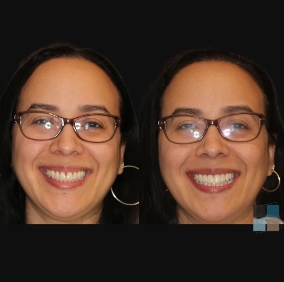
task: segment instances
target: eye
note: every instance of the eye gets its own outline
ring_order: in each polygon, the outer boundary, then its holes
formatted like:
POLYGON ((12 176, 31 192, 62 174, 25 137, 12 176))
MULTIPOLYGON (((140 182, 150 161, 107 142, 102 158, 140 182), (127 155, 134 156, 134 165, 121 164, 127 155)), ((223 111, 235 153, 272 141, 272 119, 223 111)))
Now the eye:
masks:
POLYGON ((40 118, 36 119, 33 121, 33 124, 37 124, 42 125, 49 123, 50 123, 50 121, 46 119, 38 119, 40 118))
POLYGON ((188 118, 184 119, 184 117, 182 118, 177 118, 174 122, 175 126, 175 130, 185 131, 190 132, 188 131, 192 132, 200 129, 204 127, 204 126, 200 121, 196 119, 188 118))
POLYGON ((94 121, 90 121, 88 122, 87 122, 82 125, 84 128, 84 129, 88 130, 89 129, 102 128, 102 126, 98 123, 94 121))
POLYGON ((35 118, 30 121, 30 125, 45 127, 46 129, 50 129, 53 126, 55 126, 55 124, 52 118, 48 117, 37 117, 35 118))
POLYGON ((229 127, 231 130, 232 131, 241 130, 245 130, 250 128, 244 123, 236 122, 234 123, 229 125, 229 127))
POLYGON ((75 124, 76 129, 79 130, 83 130, 91 132, 92 131, 96 131, 100 129, 105 129, 106 126, 105 117, 95 116, 96 117, 90 116, 92 117, 85 117, 78 120, 77 121, 75 124))
POLYGON ((184 130, 191 129, 195 128, 196 126, 196 124, 189 123, 185 123, 180 125, 176 128, 179 129, 183 130, 184 128, 184 130))

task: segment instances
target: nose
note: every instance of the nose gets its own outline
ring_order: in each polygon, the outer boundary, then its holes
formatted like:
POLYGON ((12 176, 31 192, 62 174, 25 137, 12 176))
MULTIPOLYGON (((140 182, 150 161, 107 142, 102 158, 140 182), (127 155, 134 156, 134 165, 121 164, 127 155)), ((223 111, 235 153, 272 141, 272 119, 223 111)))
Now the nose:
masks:
POLYGON ((59 135, 54 139, 53 139, 50 147, 50 151, 53 153, 61 153, 62 155, 66 155, 66 156, 74 153, 77 154, 81 154, 83 151, 83 146, 82 142, 83 142, 76 134, 71 124, 65 124, 65 125, 59 135))
POLYGON ((211 158, 215 158, 221 156, 227 156, 229 153, 229 149, 228 142, 231 142, 226 140, 221 136, 221 135, 216 126, 212 125, 210 125, 203 139, 196 143, 198 146, 196 152, 198 156, 203 156, 205 155, 210 157, 211 158))

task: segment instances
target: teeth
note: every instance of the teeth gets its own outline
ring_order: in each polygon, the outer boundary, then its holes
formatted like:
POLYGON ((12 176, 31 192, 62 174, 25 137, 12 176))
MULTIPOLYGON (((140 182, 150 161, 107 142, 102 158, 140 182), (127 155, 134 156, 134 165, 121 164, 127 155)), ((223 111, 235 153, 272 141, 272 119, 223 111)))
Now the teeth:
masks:
POLYGON ((221 186, 230 183, 234 180, 235 176, 235 173, 225 173, 227 174, 210 175, 194 174, 194 178, 197 183, 207 186, 221 186))
POLYGON ((85 171, 71 172, 66 172, 68 173, 46 169, 46 172, 47 176, 60 182, 75 182, 75 181, 83 179, 85 177, 86 173, 85 171))

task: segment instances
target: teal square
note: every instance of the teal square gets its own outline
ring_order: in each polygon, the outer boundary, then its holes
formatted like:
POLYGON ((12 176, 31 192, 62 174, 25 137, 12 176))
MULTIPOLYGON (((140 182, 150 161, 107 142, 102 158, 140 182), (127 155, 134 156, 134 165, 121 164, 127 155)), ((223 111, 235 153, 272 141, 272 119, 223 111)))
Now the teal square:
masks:
POLYGON ((253 219, 253 231, 266 231, 266 219, 262 218, 257 218, 259 219, 253 219))
POLYGON ((279 217, 279 205, 267 205, 267 209, 266 214, 267 217, 279 217))

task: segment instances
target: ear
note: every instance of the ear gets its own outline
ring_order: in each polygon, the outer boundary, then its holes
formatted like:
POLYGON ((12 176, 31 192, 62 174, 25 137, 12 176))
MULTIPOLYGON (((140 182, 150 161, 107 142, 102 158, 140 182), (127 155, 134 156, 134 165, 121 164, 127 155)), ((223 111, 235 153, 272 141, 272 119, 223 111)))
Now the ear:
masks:
POLYGON ((270 176, 272 173, 274 169, 274 158, 276 145, 271 145, 273 144, 269 145, 268 152, 269 150, 269 166, 267 175, 270 176))
POLYGON ((119 167, 118 174, 122 174, 123 170, 124 162, 124 156, 126 145, 123 141, 120 146, 120 163, 119 167))

